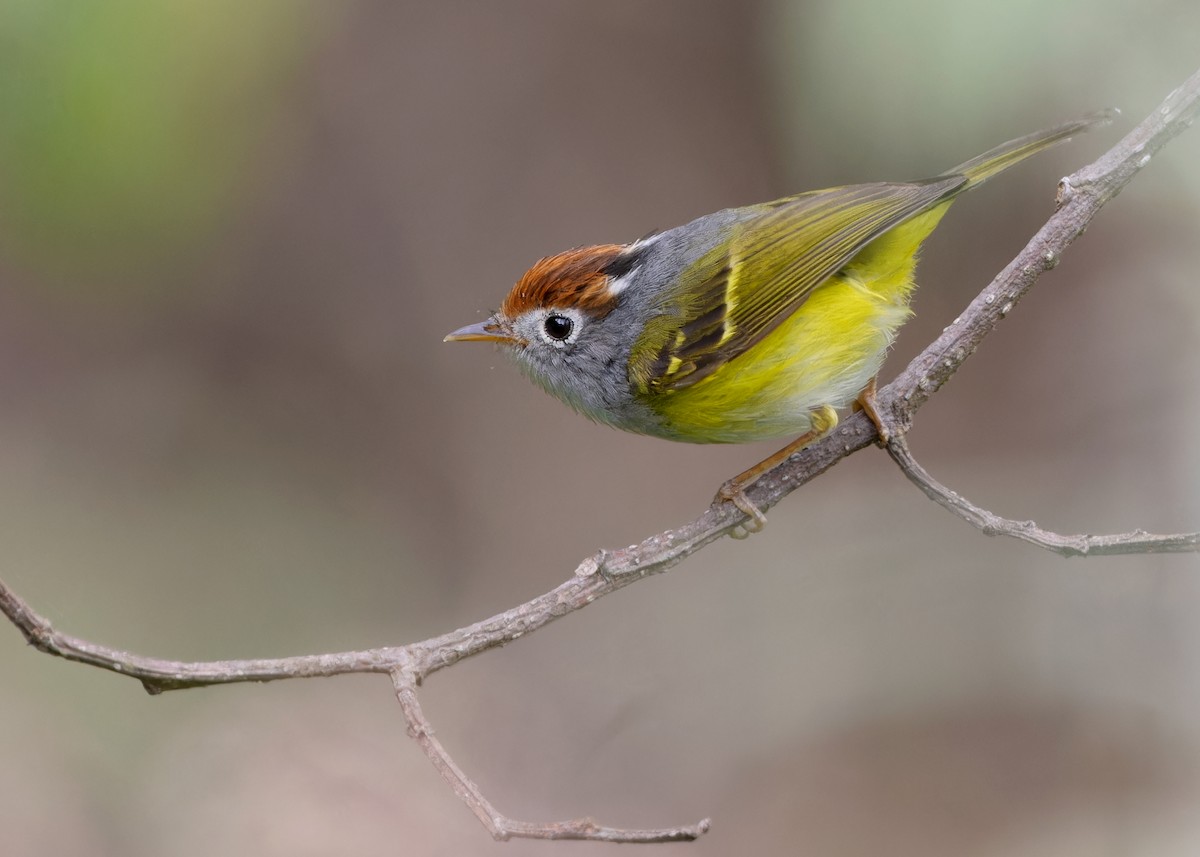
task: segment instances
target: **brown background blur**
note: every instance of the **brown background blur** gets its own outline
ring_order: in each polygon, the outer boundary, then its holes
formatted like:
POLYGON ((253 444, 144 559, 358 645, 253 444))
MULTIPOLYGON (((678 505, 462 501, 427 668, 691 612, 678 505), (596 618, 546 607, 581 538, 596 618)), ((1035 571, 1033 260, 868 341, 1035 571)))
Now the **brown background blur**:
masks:
MULTIPOLYGON (((1040 157, 959 204, 927 247, 916 304, 885 377, 941 330, 1050 213, 1056 180, 1104 150, 1198 66, 1200 7, 1192 0, 1041 3, 734 0, 723 2, 60 2, 2 0, 0 29, 0 575, 65 631, 147 654, 188 660, 297 654, 412 641, 485 617, 553 587, 599 546, 620 546, 697 515, 722 480, 771 450, 672 445, 593 426, 536 390, 490 348, 441 344, 445 332, 483 317, 532 260, 577 244, 633 239, 709 211, 841 182, 925 177, 1019 134, 1110 104, 1125 109, 1121 122, 1040 157)), ((697 844, 655 847, 677 854, 968 855, 1197 854, 1200 842, 1200 557, 1061 560, 1016 542, 987 539, 923 499, 878 450, 866 450, 777 507, 763 536, 715 545, 681 567, 430 680, 423 698, 441 738, 502 811, 535 821, 589 814, 616 826, 654 826, 714 817, 713 832, 697 844)), ((491 842, 408 739, 386 680, 367 677, 190 691, 151 699, 129 680, 40 656, 0 627, 0 852, 10 856, 599 854, 603 845, 491 842)), ((935 476, 993 510, 1065 531, 1187 530, 1199 525, 1200 130, 1157 156, 918 419, 911 444, 935 476)))

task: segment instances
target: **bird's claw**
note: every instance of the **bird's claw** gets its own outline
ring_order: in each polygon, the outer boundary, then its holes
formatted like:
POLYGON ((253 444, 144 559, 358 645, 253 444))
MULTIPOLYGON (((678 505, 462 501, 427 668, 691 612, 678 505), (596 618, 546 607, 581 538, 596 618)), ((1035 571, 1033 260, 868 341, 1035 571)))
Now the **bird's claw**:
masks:
POLYGON ((727 502, 732 504, 747 516, 747 520, 738 525, 731 533, 733 538, 743 539, 754 533, 761 532, 767 521, 765 514, 751 501, 745 493, 743 486, 736 480, 730 480, 722 485, 717 494, 716 501, 721 502, 727 502))

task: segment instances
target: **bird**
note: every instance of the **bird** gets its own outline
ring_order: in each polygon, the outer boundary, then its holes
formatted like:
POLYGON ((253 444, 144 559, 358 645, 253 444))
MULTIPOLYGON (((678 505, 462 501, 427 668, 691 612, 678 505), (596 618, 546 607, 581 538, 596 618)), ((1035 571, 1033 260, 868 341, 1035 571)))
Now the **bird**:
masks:
POLYGON ((792 443, 722 485, 715 502, 731 502, 745 513, 748 531, 761 529, 766 516, 745 494, 745 488, 784 459, 830 432, 839 423, 838 411, 852 405, 867 412, 885 444, 890 434, 875 405, 876 377, 899 328, 909 317, 918 252, 956 198, 1047 147, 1111 120, 1117 111, 1105 110, 1006 142, 932 178, 908 182, 869 182, 810 191, 759 204, 725 209, 628 243, 582 246, 538 260, 518 280, 488 319, 454 330, 444 340, 499 343, 533 382, 592 420, 635 433, 689 443, 739 443, 791 436, 792 443))

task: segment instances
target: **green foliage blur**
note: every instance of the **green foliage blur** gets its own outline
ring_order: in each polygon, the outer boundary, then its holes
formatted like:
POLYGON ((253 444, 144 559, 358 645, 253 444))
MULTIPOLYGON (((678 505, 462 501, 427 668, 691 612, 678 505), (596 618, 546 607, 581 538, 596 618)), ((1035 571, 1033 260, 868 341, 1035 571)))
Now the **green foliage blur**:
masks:
POLYGON ((40 286, 68 291, 82 299, 170 297, 169 280, 129 276, 131 271, 163 273, 176 257, 210 239, 217 224, 237 218, 237 207, 256 186, 257 147, 262 145, 313 36, 312 10, 287 0, 186 2, 5 0, 0 6, 0 185, 3 252, 11 259, 37 273, 40 286))

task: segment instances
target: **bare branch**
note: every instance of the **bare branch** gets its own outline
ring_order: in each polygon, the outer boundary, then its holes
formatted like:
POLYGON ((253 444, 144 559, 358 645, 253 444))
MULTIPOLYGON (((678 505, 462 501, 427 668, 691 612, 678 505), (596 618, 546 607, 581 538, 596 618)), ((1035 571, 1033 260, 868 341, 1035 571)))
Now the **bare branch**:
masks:
POLYGON ((588 817, 559 822, 533 823, 514 820, 499 813, 454 761, 436 737, 418 702, 415 680, 398 670, 392 673, 393 684, 408 726, 408 734, 415 739, 439 773, 459 798, 467 805, 496 840, 504 841, 514 838, 592 840, 625 843, 652 843, 694 840, 709 830, 712 821, 706 818, 694 825, 661 829, 623 829, 601 826, 588 817))
POLYGON ((292 678, 325 677, 350 673, 386 673, 408 662, 404 648, 389 647, 360 651, 281 658, 200 662, 187 662, 151 658, 104 646, 59 632, 2 581, 0 581, 0 609, 24 635, 28 643, 42 652, 132 677, 142 682, 148 693, 157 694, 167 690, 242 682, 261 682, 292 678))
MULTIPOLYGON (((688 523, 621 550, 603 551, 583 561, 572 577, 549 592, 485 620, 431 639, 399 647, 274 659, 201 662, 184 662, 146 658, 60 633, 0 580, 0 608, 31 644, 43 652, 137 678, 150 693, 216 684, 363 673, 390 673, 409 730, 446 781, 497 838, 580 838, 628 842, 654 842, 693 839, 708 830, 708 819, 689 827, 642 831, 605 828, 587 819, 539 825, 510 820, 499 814, 445 752, 419 707, 416 690, 422 679, 465 658, 504 645, 641 578, 666 571, 706 545, 739 529, 748 517, 731 504, 719 502, 688 523)), ((931 497, 989 532, 1003 532, 1061 552, 1081 554, 1200 550, 1196 535, 1155 537, 1140 533, 1109 537, 1063 537, 989 515, 940 486, 912 460, 903 438, 920 406, 941 387, 1032 286, 1042 272, 1055 268, 1061 255, 1107 201, 1115 196, 1166 142, 1189 125, 1200 110, 1200 75, 1198 71, 1153 113, 1102 158, 1059 183, 1059 208, 1032 240, 951 325, 878 395, 877 408, 893 431, 893 457, 931 497)), ((748 499, 763 510, 878 438, 873 424, 862 414, 855 414, 824 439, 790 457, 746 489, 748 499)))
POLYGON ((896 436, 889 441, 888 451, 907 477, 931 499, 989 536, 1002 535, 1019 539, 1067 557, 1075 556, 1194 552, 1200 549, 1200 532, 1169 535, 1157 535, 1138 530, 1130 533, 1103 535, 1074 534, 1064 535, 1044 530, 1031 521, 1019 521, 1003 518, 973 504, 965 498, 936 481, 914 458, 904 436, 896 436))
POLYGON ((1200 112, 1200 70, 1169 95, 1163 104, 1096 161, 1059 181, 1058 209, 1011 263, 974 299, 965 311, 890 384, 879 398, 880 407, 888 407, 901 430, 910 426, 913 413, 956 372, 965 360, 1031 288, 1041 274, 1056 267, 1068 246, 1085 231, 1091 220, 1105 203, 1114 198, 1169 140, 1188 128, 1200 112))

